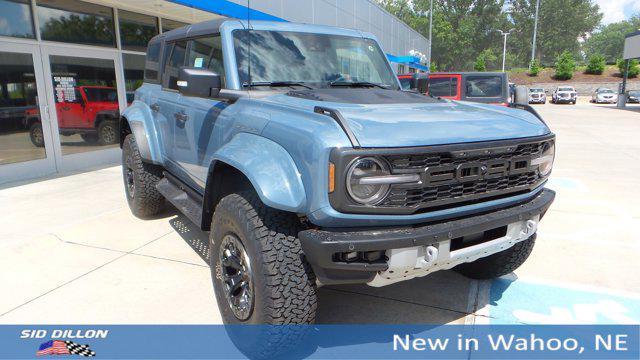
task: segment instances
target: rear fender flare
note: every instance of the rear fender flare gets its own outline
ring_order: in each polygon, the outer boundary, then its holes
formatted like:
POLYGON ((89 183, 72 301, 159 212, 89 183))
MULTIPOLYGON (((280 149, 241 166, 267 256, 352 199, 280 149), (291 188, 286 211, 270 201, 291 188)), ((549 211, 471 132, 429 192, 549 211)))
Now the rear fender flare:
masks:
MULTIPOLYGON (((160 142, 161 144, 160 134, 157 130, 153 119, 153 115, 150 109, 145 103, 138 101, 134 101, 130 106, 126 108, 122 115, 120 127, 122 128, 127 123, 136 141, 142 159, 151 163, 162 165, 162 160, 160 142)), ((121 139, 121 147, 123 139, 121 139)))
POLYGON ((306 205, 306 195, 300 172, 290 154, 280 145, 262 136, 246 133, 239 133, 217 151, 213 156, 212 167, 218 161, 228 164, 244 174, 250 182, 264 204, 275 209, 298 213, 302 212, 306 205))

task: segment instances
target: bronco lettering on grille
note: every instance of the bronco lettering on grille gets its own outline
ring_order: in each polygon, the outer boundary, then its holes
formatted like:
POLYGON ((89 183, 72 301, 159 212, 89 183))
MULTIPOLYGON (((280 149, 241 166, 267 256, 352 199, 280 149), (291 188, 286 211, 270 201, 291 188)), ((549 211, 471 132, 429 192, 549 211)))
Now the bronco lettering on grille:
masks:
POLYGON ((530 171, 531 163, 531 158, 516 158, 508 160, 491 160, 484 162, 473 162, 456 165, 435 166, 427 167, 422 175, 422 183, 426 186, 444 185, 448 184, 474 181, 497 178, 524 173, 530 171))

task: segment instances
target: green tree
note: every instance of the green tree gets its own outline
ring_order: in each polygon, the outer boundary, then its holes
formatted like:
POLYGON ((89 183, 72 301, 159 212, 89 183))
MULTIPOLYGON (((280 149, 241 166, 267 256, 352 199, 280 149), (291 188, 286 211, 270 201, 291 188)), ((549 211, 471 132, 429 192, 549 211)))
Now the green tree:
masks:
POLYGON ((483 72, 487 70, 485 60, 480 54, 477 58, 475 63, 474 64, 474 70, 476 71, 483 72))
MULTIPOLYGON (((628 77, 633 78, 637 77, 640 73, 640 67, 638 59, 631 59, 629 63, 628 77)), ((623 75, 625 70, 626 64, 625 60, 621 59, 618 59, 616 63, 621 75, 623 75)))
MULTIPOLYGON (((545 0, 540 3, 536 50, 536 58, 544 65, 552 64, 558 55, 566 50, 579 56, 581 47, 579 39, 586 38, 599 24, 602 18, 599 8, 592 0, 545 0)), ((528 64, 530 59, 532 47, 532 38, 535 14, 536 0, 508 0, 510 17, 513 22, 514 31, 510 37, 510 42, 513 50, 511 52, 518 55, 517 64, 528 64)))
POLYGON ((630 19, 623 21, 602 26, 590 37, 586 41, 584 45, 585 52, 589 55, 594 54, 603 54, 607 63, 615 63, 616 59, 620 57, 623 51, 625 35, 634 31, 640 28, 640 14, 637 14, 630 19))
POLYGON ((559 80, 568 80, 572 78, 575 70, 576 65, 574 57, 572 53, 568 51, 563 51, 557 58, 555 65, 556 69, 555 70, 555 78, 559 80))
POLYGON ((590 74, 594 74, 599 75, 603 73, 605 69, 606 61, 604 56, 600 54, 594 54, 589 57, 587 66, 585 72, 585 73, 590 74))
POLYGON ((530 66, 529 73, 528 71, 529 76, 536 77, 538 76, 541 68, 538 60, 533 60, 532 62, 531 60, 530 66))

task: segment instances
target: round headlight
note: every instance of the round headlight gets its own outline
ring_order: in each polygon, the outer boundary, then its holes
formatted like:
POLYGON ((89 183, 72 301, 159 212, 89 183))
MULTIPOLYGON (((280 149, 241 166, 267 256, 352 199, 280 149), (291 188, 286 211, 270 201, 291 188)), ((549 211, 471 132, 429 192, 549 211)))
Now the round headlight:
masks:
POLYGON ((389 184, 376 184, 375 181, 368 181, 364 178, 387 175, 391 174, 383 161, 372 157, 367 157, 354 160, 349 167, 347 174, 346 181, 347 190, 352 199, 359 203, 367 205, 373 205, 381 200, 386 196, 389 189, 389 184))
POLYGON ((552 169, 554 161, 555 155, 555 147, 554 143, 550 143, 546 145, 540 158, 539 167, 539 172, 542 177, 548 176, 552 169))

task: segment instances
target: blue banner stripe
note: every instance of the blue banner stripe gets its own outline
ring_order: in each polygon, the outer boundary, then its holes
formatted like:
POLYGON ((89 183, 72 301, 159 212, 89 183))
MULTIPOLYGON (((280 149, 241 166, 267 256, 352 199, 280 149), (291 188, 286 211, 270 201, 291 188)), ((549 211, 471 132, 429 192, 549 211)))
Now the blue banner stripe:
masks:
POLYGON ((639 325, 449 325, 415 325, 286 325, 278 326, 256 325, 82 325, 0 325, 0 359, 19 359, 34 358, 40 344, 51 339, 72 341, 87 346, 96 353, 96 358, 125 359, 239 359, 268 348, 272 351, 286 351, 285 358, 358 359, 386 359, 390 358, 411 359, 425 358, 436 359, 578 359, 640 359, 639 343, 640 329, 639 325))
POLYGON ((250 19, 255 20, 282 21, 287 21, 283 19, 254 9, 247 8, 246 6, 240 5, 231 1, 225 0, 206 1, 200 0, 167 0, 171 2, 204 11, 218 14, 224 16, 244 20, 250 19))

